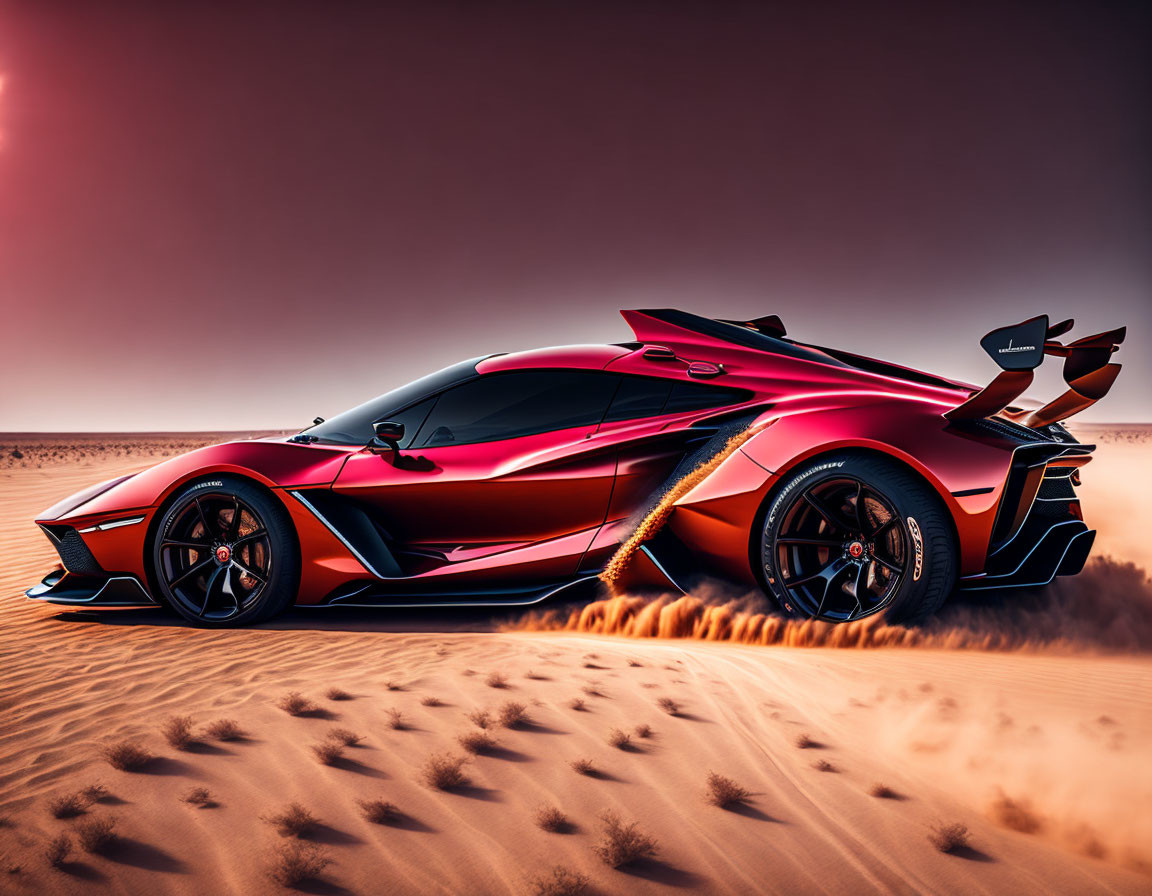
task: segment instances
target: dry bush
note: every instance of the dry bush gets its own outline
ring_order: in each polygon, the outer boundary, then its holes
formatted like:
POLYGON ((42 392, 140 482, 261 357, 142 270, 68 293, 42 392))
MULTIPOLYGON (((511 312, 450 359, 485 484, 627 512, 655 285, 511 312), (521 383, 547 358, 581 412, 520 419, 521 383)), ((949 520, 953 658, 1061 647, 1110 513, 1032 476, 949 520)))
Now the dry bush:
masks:
POLYGON ((335 701, 345 701, 353 699, 352 694, 338 687, 331 687, 326 691, 325 695, 328 700, 335 701))
POLYGON ((646 739, 651 737, 653 732, 651 726, 647 724, 640 724, 635 727, 634 732, 636 736, 642 739, 646 739))
POLYGON ((896 791, 885 784, 879 782, 872 785, 869 791, 871 796, 882 799, 900 799, 900 794, 896 791))
POLYGON ((568 831, 571 826, 568 818, 558 807, 547 805, 541 805, 535 812, 534 819, 537 826, 546 831, 554 833, 560 833, 568 831))
POLYGON ((533 670, 529 670, 525 675, 526 678, 532 680, 539 680, 546 681, 551 679, 547 676, 538 673, 533 670))
POLYGON ((323 764, 331 766, 339 762, 343 758, 344 746, 337 741, 324 741, 324 742, 312 745, 311 748, 318 760, 323 764))
POLYGON ((406 689, 403 683, 393 680, 388 680, 385 684, 386 689, 390 691, 402 691, 406 689))
POLYGON ((501 725, 506 728, 515 728, 524 726, 530 722, 526 705, 515 701, 506 701, 498 710, 498 718, 501 725))
POLYGON ((819 746, 818 742, 813 739, 808 733, 800 733, 795 739, 794 743, 797 748, 804 749, 815 748, 819 746))
POLYGON ((497 741, 486 730, 477 730, 463 733, 457 737, 457 741, 464 750, 472 754, 481 754, 489 752, 497 746, 497 741))
POLYGON ((226 719, 220 719, 209 724, 204 729, 207 736, 220 741, 235 741, 242 740, 245 736, 245 732, 236 720, 226 719))
POLYGON ((423 767, 421 774, 424 781, 429 787, 446 791, 466 786, 469 780, 463 769, 467 761, 467 757, 459 757, 445 753, 431 755, 423 767))
POLYGON ((100 802, 109 798, 110 794, 107 788, 100 782, 95 782, 83 788, 80 792, 81 796, 90 804, 100 802))
POLYGON ((680 711, 680 705, 673 699, 666 697, 662 697, 657 702, 658 707, 663 711, 670 715, 678 715, 680 711))
POLYGON ((60 834, 47 842, 43 854, 46 861, 51 867, 59 869, 65 865, 73 850, 73 842, 67 834, 60 834))
POLYGON ((439 707, 444 705, 442 700, 435 696, 430 695, 422 698, 420 702, 423 705, 427 707, 439 707))
POLYGON ((967 847, 969 840, 969 832, 967 826, 961 823, 945 823, 941 822, 933 826, 928 836, 929 840, 937 850, 947 853, 952 853, 967 847))
POLYGON ((407 730, 409 726, 405 719, 402 710, 393 708, 386 711, 389 727, 395 730, 407 730))
POLYGON ((813 768, 822 772, 838 772, 837 766, 825 759, 821 759, 813 762, 813 768))
POLYGON ((54 818, 61 819, 73 818, 85 813, 92 802, 85 797, 83 790, 75 793, 60 795, 49 800, 48 804, 49 812, 54 818))
POLYGON ((574 760, 570 763, 571 768, 579 774, 589 776, 596 776, 597 770, 592 760, 585 758, 574 760))
POLYGON ((333 741, 348 747, 356 746, 362 741, 362 737, 354 732, 346 728, 334 728, 329 730, 326 736, 326 740, 333 741))
POLYGON ((612 746, 622 750, 627 750, 631 745, 631 736, 622 730, 614 727, 609 733, 608 738, 608 743, 612 746))
POLYGON ((193 744, 194 740, 192 732, 192 720, 190 716, 172 716, 167 719, 161 729, 167 743, 174 748, 181 750, 186 750, 193 744))
POLYGON ((583 668, 597 670, 602 670, 608 667, 606 667, 592 662, 586 662, 583 664, 583 668))
POLYGON ((587 684, 580 689, 586 695, 592 697, 600 697, 602 698, 606 696, 603 692, 599 690, 598 686, 594 684, 587 684))
POLYGON ((277 704, 280 709, 292 716, 301 716, 316 712, 318 708, 313 702, 298 692, 293 691, 288 693, 281 697, 277 704))
POLYGON ((1032 809, 1030 804, 1024 800, 1015 800, 1001 792, 990 806, 990 812, 993 818, 1004 826, 1021 833, 1032 834, 1039 832, 1043 826, 1042 820, 1032 809))
POLYGON ((126 740, 105 746, 102 750, 103 758, 116 769, 126 771, 139 771, 153 761, 154 755, 149 751, 135 742, 126 740))
POLYGON ((303 837, 310 833, 319 823, 319 819, 299 803, 291 803, 279 812, 261 817, 263 821, 274 826, 280 835, 286 837, 303 837))
POLYGON ((482 729, 487 729, 492 723, 491 714, 486 710, 478 709, 468 714, 468 718, 478 727, 482 729))
POLYGON ((486 678, 485 682, 488 687, 499 689, 504 689, 508 687, 508 680, 506 676, 498 672, 491 672, 486 678))
POLYGON ((533 896, 584 896, 589 893, 590 881, 589 876, 557 864, 547 875, 532 878, 531 885, 533 896))
POLYGON ((184 802, 199 808, 209 808, 215 804, 211 793, 206 787, 193 787, 184 794, 180 799, 184 802))
POLYGON ((600 817, 603 826, 600 841, 592 847, 604 863, 615 869, 643 858, 652 858, 657 855, 659 848, 655 840, 639 831, 637 823, 623 824, 618 815, 607 809, 600 817))
POLYGON ((399 823, 404 816, 393 803, 380 799, 367 800, 362 798, 356 802, 360 806, 363 817, 374 824, 387 825, 393 825, 399 823))
POLYGON ((573 698, 569 703, 570 708, 576 711, 586 711, 586 701, 582 698, 573 698))
POLYGON ((107 852, 113 848, 118 838, 115 832, 115 819, 111 817, 89 819, 78 823, 75 828, 75 832, 83 849, 88 853, 99 854, 107 852))
POLYGON ((324 850, 314 844, 296 842, 279 845, 275 850, 268 868, 268 874, 271 879, 284 887, 295 888, 306 881, 317 878, 333 861, 324 850))
POLYGON ((642 667, 643 664, 633 659, 629 659, 627 664, 631 667, 642 667))
POLYGON ((751 791, 740 785, 732 779, 714 772, 709 772, 707 779, 708 800, 711 804, 723 808, 746 802, 752 795, 751 791))

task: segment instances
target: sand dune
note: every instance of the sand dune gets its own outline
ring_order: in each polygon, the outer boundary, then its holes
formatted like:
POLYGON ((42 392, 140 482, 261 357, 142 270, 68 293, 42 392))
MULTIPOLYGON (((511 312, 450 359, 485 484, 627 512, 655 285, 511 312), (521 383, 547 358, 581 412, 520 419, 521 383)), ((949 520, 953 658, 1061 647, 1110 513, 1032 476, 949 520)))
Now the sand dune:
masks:
MULTIPOLYGON (((1016 609, 954 607, 938 631, 984 632, 1049 619, 1048 636, 1008 642, 925 640, 912 650, 878 638, 881 649, 792 648, 674 638, 626 638, 579 631, 505 631, 517 618, 300 610, 259 629, 215 633, 186 628, 157 610, 99 614, 37 605, 19 596, 53 562, 52 550, 28 521, 36 511, 78 487, 151 463, 170 443, 138 439, 124 455, 77 450, 0 470, 0 670, 0 891, 18 893, 185 893, 278 892, 265 867, 285 839, 264 819, 296 801, 319 819, 307 839, 333 860, 305 890, 332 893, 531 893, 533 878, 561 865, 588 877, 595 893, 816 893, 1147 893, 1152 886, 1152 779, 1146 761, 1152 742, 1152 667, 1145 632, 1148 585, 1141 569, 1098 563, 1085 577, 1016 609), (604 809, 658 841, 657 857, 615 870, 596 856, 604 809), (456 739, 476 727, 469 714, 521 702, 531 720, 514 728, 490 727, 496 748, 467 755, 456 739), (452 791, 431 789, 422 777, 429 756, 464 755, 470 784, 452 791), (100 757, 103 746, 134 740, 158 757, 138 772, 117 771, 100 757), (109 793, 71 820, 52 817, 50 802, 99 781, 109 793), (710 769, 753 791, 747 803, 722 810, 705 799, 710 769), (102 854, 80 848, 81 824, 113 816, 122 840, 102 854), (927 836, 937 822, 960 822, 970 830, 969 846, 951 855, 936 851, 927 836), (336 727, 363 737, 327 766, 312 751, 336 727), (171 716, 190 716, 199 741, 180 751, 160 731, 171 716), (58 871, 44 859, 45 844, 63 832, 73 839, 75 851, 58 871), (241 740, 215 741, 199 733, 218 719, 234 719, 246 734, 241 740), (388 825, 366 820, 358 800, 388 800, 399 813, 388 825), (555 834, 536 825, 543 803, 562 809, 570 825, 555 834), (277 704, 296 691, 319 709, 293 717, 277 704), (210 791, 206 809, 181 801, 196 786, 210 791), (631 736, 626 750, 609 743, 614 728, 631 736), (599 774, 579 775, 571 763, 589 759, 599 774), (1106 624, 1133 596, 1122 628, 1106 624), (352 699, 327 699, 333 685, 352 699), (1055 621, 1080 612, 1076 627, 1055 621)), ((1102 508, 1128 505, 1134 463, 1146 461, 1148 444, 1106 441, 1085 476, 1086 511, 1099 525, 1102 508)), ((1122 554, 1130 528, 1107 521, 1100 532, 1103 550, 1147 564, 1138 554, 1122 554)), ((1146 508, 1130 507, 1132 526, 1148 522, 1146 508)))

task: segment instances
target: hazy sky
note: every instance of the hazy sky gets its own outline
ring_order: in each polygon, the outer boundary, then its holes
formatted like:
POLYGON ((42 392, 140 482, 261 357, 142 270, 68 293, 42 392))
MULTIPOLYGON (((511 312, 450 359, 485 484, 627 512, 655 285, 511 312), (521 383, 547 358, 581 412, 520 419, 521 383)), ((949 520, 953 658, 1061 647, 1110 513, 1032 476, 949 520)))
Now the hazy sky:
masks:
MULTIPOLYGON (((673 306, 717 317, 781 314, 793 335, 984 383, 997 371, 977 345, 985 330, 1044 312, 1079 319, 1079 335, 1128 323, 1121 381, 1087 419, 1152 421, 1152 107, 1150 17, 1137 3, 906 4, 538 3, 534 4, 0 2, 0 431, 300 427, 437 367, 472 355, 551 344, 629 339, 618 307, 673 306)), ((1062 388, 1058 362, 1049 361, 1033 397, 1049 398, 1062 388)))

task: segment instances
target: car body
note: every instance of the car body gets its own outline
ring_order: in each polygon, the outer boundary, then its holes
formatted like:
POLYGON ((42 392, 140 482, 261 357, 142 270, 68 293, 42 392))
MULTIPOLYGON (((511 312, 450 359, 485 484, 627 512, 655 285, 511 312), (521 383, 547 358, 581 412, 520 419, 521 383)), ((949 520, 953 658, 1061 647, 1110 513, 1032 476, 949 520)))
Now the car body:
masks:
MULTIPOLYGON (((1073 486, 1093 447, 1078 443, 1058 421, 1027 425, 1029 412, 1009 406, 1021 383, 996 381, 986 389, 787 338, 778 318, 722 322, 674 310, 623 311, 635 340, 611 345, 576 345, 486 356, 440 371, 295 435, 232 442, 201 448, 72 496, 44 512, 36 520, 60 553, 62 566, 27 593, 38 600, 89 606, 135 606, 171 602, 158 579, 156 544, 175 498, 198 488, 227 496, 232 482, 266 496, 290 526, 295 572, 291 602, 301 605, 405 606, 536 603, 577 583, 593 582, 657 506, 661 524, 634 549, 618 587, 687 589, 702 576, 717 577, 749 589, 768 585, 759 545, 770 501, 791 474, 835 455, 875 457, 917 481, 950 530, 956 565, 950 576, 966 589, 1041 585, 1082 568, 1094 535, 1082 520, 1073 486)), ((230 565, 245 514, 237 497, 235 514, 184 528, 230 565)), ((1026 323, 1055 354, 1061 350, 1044 318, 1026 323)), ((213 570, 202 550, 192 547, 187 563, 213 570)), ((232 600, 242 590, 227 571, 220 579, 232 600)), ((1124 335, 1114 331, 1107 356, 1124 335)), ((907 531, 901 556, 913 546, 907 531)))

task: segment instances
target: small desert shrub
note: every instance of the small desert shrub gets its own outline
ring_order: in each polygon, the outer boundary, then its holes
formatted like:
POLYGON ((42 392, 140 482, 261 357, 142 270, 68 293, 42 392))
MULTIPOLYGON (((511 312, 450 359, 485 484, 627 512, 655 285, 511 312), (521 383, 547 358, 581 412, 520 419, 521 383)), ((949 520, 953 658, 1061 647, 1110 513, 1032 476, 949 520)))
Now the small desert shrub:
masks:
POLYGON ((435 696, 430 695, 422 698, 420 702, 423 705, 427 707, 439 707, 443 705, 443 701, 439 698, 435 696))
POLYGON ((106 761, 116 769, 126 771, 138 771, 150 763, 155 757, 151 752, 132 741, 121 741, 107 746, 102 749, 102 754, 106 761))
POLYGON ((261 817, 263 821, 274 826, 282 837, 304 837, 315 828, 319 821, 310 811, 298 803, 291 803, 279 812, 261 817))
POLYGON ((325 695, 328 700, 335 701, 345 701, 353 699, 352 695, 348 692, 338 687, 331 687, 326 691, 325 695))
POLYGON ((598 773, 592 760, 584 758, 582 759, 573 760, 570 764, 573 770, 582 775, 593 776, 598 773))
POLYGON ((529 718, 527 708, 525 704, 514 701, 508 701, 501 706, 498 711, 498 717, 501 725, 506 728, 515 728, 524 726, 529 722, 529 718))
POLYGON ((955 852, 962 849, 968 845, 969 837, 969 831, 965 824, 958 823, 939 823, 933 826, 928 836, 929 840, 937 850, 947 853, 955 852))
POLYGON ((336 742, 345 746, 355 746, 362 741, 362 737, 349 729, 343 728, 332 728, 326 736, 326 740, 336 742))
POLYGON ((525 675, 526 678, 532 680, 550 680, 548 676, 537 673, 533 670, 529 670, 525 675))
POLYGON ((628 665, 631 667, 641 667, 642 663, 633 659, 628 660, 628 665))
POLYGON ((109 798, 110 794, 107 788, 101 782, 95 782, 81 789, 80 794, 88 804, 93 804, 109 798))
POLYGON ((623 824, 618 816, 608 809, 600 817, 603 826, 600 840, 593 848, 602 861, 613 868, 617 868, 643 858, 653 858, 658 852, 658 845, 655 840, 639 831, 637 823, 623 824))
POLYGON ((393 680, 388 680, 385 684, 386 689, 390 691, 403 691, 405 688, 403 683, 393 680))
POLYGON ((343 758, 344 746, 338 742, 329 740, 311 746, 312 751, 321 763, 330 766, 335 764, 343 758))
POLYGON ((318 877, 333 861, 326 852, 314 844, 300 843, 280 844, 276 849, 268 869, 268 875, 274 881, 285 887, 294 888, 308 880, 318 877))
POLYGON ((386 711, 389 727, 395 730, 405 730, 409 727, 405 719, 402 710, 393 708, 386 711))
POLYGON ((583 668, 597 670, 602 670, 608 667, 606 667, 592 662, 586 662, 583 664, 583 668))
POLYGON ((882 799, 899 799, 899 793, 883 783, 874 783, 869 791, 871 796, 882 799))
POLYGON ((596 684, 589 684, 582 687, 581 690, 585 695, 592 697, 604 697, 605 695, 602 691, 601 692, 596 684))
POLYGON ((800 749, 805 749, 814 748, 820 745, 806 733, 801 733, 796 737, 794 742, 796 747, 800 749))
POLYGON ((566 815, 558 808, 554 806, 542 805, 536 810, 534 818, 536 825, 547 832, 558 833, 566 831, 570 828, 570 823, 566 815))
POLYGON ((214 802, 210 791, 204 787, 194 787, 187 791, 181 798, 183 802, 202 808, 206 808, 212 806, 214 802))
POLYGON ((386 825, 397 824, 402 818, 402 814, 393 803, 380 799, 366 800, 362 799, 357 801, 364 818, 375 824, 386 825))
POLYGON ((573 698, 569 703, 570 708, 576 711, 586 711, 586 701, 582 698, 573 698))
POLYGON ((457 737, 458 742, 465 751, 472 754, 480 754, 488 752, 496 747, 497 741, 485 730, 467 731, 457 737))
POLYGON ((298 692, 289 692, 279 699, 277 704, 280 709, 292 716, 301 716, 318 711, 316 705, 310 700, 298 692))
POLYGON ((82 792, 60 795, 49 800, 48 806, 50 814, 55 818, 60 819, 72 818, 84 814, 91 803, 82 792))
POLYGON ((667 714, 675 716, 679 713, 680 707, 676 700, 666 697, 662 697, 657 702, 658 707, 667 714))
POLYGON ((837 772, 838 770, 834 764, 825 759, 820 759, 813 763, 813 768, 819 771, 826 772, 837 772))
POLYGON ((177 749, 186 750, 193 743, 192 720, 190 716, 172 716, 166 720, 161 729, 164 736, 169 745, 177 749))
POLYGON ((621 729, 615 728, 610 731, 608 738, 608 743, 612 746, 622 750, 627 750, 631 745, 631 736, 621 729))
POLYGON ((582 873, 557 865, 547 875, 535 877, 531 882, 532 896, 584 896, 589 892, 590 880, 588 876, 582 873))
POLYGON ((467 761, 466 757, 458 757, 445 753, 431 755, 422 769, 422 778, 427 785, 433 788, 446 791, 467 785, 470 781, 462 769, 467 761))
POLYGON ((990 807, 991 816, 1001 824, 1011 829, 1022 833, 1031 834, 1039 832, 1043 826, 1042 820, 1032 809, 1027 801, 1013 799, 1002 792, 993 802, 990 807))
POLYGON ((229 719, 221 719, 208 724, 205 729, 205 733, 210 737, 222 741, 236 741, 245 738, 245 733, 241 727, 236 721, 229 719))
POLYGON ((635 727, 634 732, 636 736, 642 739, 650 738, 653 732, 651 726, 647 724, 640 724, 635 727))
POLYGON ((86 852, 96 854, 104 853, 112 849, 118 839, 114 829, 116 823, 114 818, 107 817, 86 820, 77 824, 75 830, 81 846, 86 852))
POLYGON ((486 685, 492 688, 500 689, 504 689, 508 687, 508 680, 506 676, 498 672, 492 672, 487 677, 485 681, 486 685))
POLYGON ((708 801, 716 806, 724 808, 745 802, 752 796, 751 791, 740 785, 732 779, 714 772, 709 772, 707 779, 708 801))
POLYGON ((478 727, 482 729, 487 729, 492 723, 491 714, 486 710, 478 709, 468 714, 468 718, 478 727))
POLYGON ((64 866, 72 852, 73 842, 67 834, 61 834, 48 841, 44 849, 44 858, 51 867, 59 869, 64 866))

